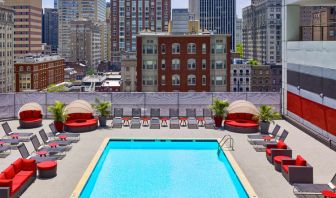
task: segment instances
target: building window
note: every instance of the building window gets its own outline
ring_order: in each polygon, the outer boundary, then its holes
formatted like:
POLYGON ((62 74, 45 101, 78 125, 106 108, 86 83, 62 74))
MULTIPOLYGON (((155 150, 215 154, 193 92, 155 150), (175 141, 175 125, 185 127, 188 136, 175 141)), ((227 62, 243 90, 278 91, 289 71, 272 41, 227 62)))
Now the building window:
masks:
POLYGON ((180 44, 178 43, 173 43, 172 46, 172 53, 175 54, 179 54, 180 52, 180 44))
POLYGON ((215 81, 215 85, 223 85, 223 77, 221 76, 216 76, 215 81))
POLYGON ((166 79, 165 75, 162 75, 161 78, 161 85, 166 85, 166 79))
POLYGON ((207 81, 206 75, 202 75, 202 85, 205 86, 206 84, 206 79, 207 81))
POLYGON ((202 69, 205 70, 206 70, 206 59, 202 59, 202 69))
POLYGON ((161 53, 164 54, 166 53, 166 46, 167 45, 163 44, 161 46, 161 53))
POLYGON ((19 69, 19 71, 23 71, 23 66, 20 66, 19 69))
POLYGON ((188 75, 188 85, 196 85, 196 76, 194 75, 188 75))
POLYGON ((175 86, 180 85, 180 76, 178 75, 173 75, 172 78, 172 85, 175 86))
POLYGON ((206 54, 206 44, 204 42, 202 45, 202 54, 206 54))
POLYGON ((223 61, 216 61, 216 69, 223 69, 223 61))
POLYGON ((189 43, 188 46, 188 54, 195 54, 196 52, 196 44, 194 43, 189 43))
POLYGON ((249 88, 246 88, 246 92, 249 92, 249 88))
POLYGON ((162 70, 165 70, 166 68, 166 63, 165 59, 162 59, 161 62, 161 66, 162 70))
POLYGON ((143 62, 143 69, 157 69, 156 61, 148 60, 144 61, 143 62))
POLYGON ((195 70, 196 68, 196 60, 194 59, 188 59, 188 69, 191 70, 195 70))
POLYGON ((175 70, 179 70, 180 68, 180 60, 178 59, 173 59, 172 62, 172 69, 175 70))

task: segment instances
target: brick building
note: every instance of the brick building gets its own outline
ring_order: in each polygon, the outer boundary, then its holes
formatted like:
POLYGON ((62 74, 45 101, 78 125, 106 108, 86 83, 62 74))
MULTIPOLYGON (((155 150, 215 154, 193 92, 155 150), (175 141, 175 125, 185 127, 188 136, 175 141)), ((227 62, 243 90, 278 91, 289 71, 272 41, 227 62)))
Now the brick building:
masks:
POLYGON ((252 80, 251 87, 251 91, 254 92, 267 92, 271 91, 271 87, 270 78, 271 78, 270 73, 270 66, 268 65, 252 65, 251 68, 252 69, 251 76, 252 80))
POLYGON ((16 88, 16 92, 28 90, 36 90, 40 91, 46 88, 51 84, 56 84, 64 82, 64 69, 65 65, 64 60, 58 56, 27 56, 16 60, 16 63, 14 64, 15 70, 16 88))
POLYGON ((137 91, 152 92, 167 92, 178 91, 182 92, 193 91, 199 92, 208 91, 226 91, 230 90, 230 83, 231 47, 231 36, 227 35, 217 35, 208 33, 186 35, 180 34, 142 32, 137 37, 137 91))

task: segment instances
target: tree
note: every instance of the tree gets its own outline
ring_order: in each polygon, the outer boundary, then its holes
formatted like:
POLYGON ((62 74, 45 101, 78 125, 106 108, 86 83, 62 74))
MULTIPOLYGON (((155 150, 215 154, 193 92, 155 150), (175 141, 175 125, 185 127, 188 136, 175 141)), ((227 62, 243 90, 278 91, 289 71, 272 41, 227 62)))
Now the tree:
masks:
POLYGON ((240 56, 240 58, 243 58, 244 53, 243 55, 243 53, 244 49, 243 51, 243 47, 242 43, 238 43, 236 46, 236 50, 237 52, 240 56))
POLYGON ((56 84, 50 84, 47 88, 47 92, 51 93, 54 92, 65 92, 66 90, 64 85, 57 86, 56 84))
POLYGON ((94 69, 92 67, 88 67, 86 71, 86 75, 93 75, 94 73, 94 69))
POLYGON ((253 59, 251 61, 250 59, 247 63, 251 65, 255 65, 253 66, 259 65, 259 62, 257 60, 253 59))

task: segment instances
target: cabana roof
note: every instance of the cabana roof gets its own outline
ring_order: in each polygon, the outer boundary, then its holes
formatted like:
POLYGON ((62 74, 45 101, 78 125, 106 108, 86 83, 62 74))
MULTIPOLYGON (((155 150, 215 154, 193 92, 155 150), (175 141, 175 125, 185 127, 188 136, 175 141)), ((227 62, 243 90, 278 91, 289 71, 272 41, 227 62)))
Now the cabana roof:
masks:
POLYGON ((31 103, 24 104, 19 110, 18 113, 19 115, 18 116, 19 118, 20 112, 33 110, 40 111, 41 111, 41 114, 43 114, 43 110, 41 106, 40 104, 39 106, 39 104, 35 102, 31 102, 31 103))
POLYGON ((83 100, 75 100, 65 107, 65 113, 66 115, 74 113, 94 113, 94 111, 91 105, 87 102, 83 100))
POLYGON ((239 100, 230 104, 228 108, 228 112, 229 114, 238 113, 247 113, 251 114, 256 115, 260 112, 259 111, 255 105, 248 101, 244 100, 239 100))

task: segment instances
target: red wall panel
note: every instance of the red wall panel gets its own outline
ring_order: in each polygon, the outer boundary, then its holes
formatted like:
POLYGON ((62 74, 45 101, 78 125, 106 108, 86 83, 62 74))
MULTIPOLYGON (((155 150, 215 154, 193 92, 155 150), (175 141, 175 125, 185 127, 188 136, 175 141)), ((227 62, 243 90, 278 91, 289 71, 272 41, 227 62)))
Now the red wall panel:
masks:
POLYGON ((305 120, 330 133, 336 136, 336 109, 331 108, 326 106, 312 101, 292 93, 291 92, 287 92, 287 110, 299 116, 305 120))

